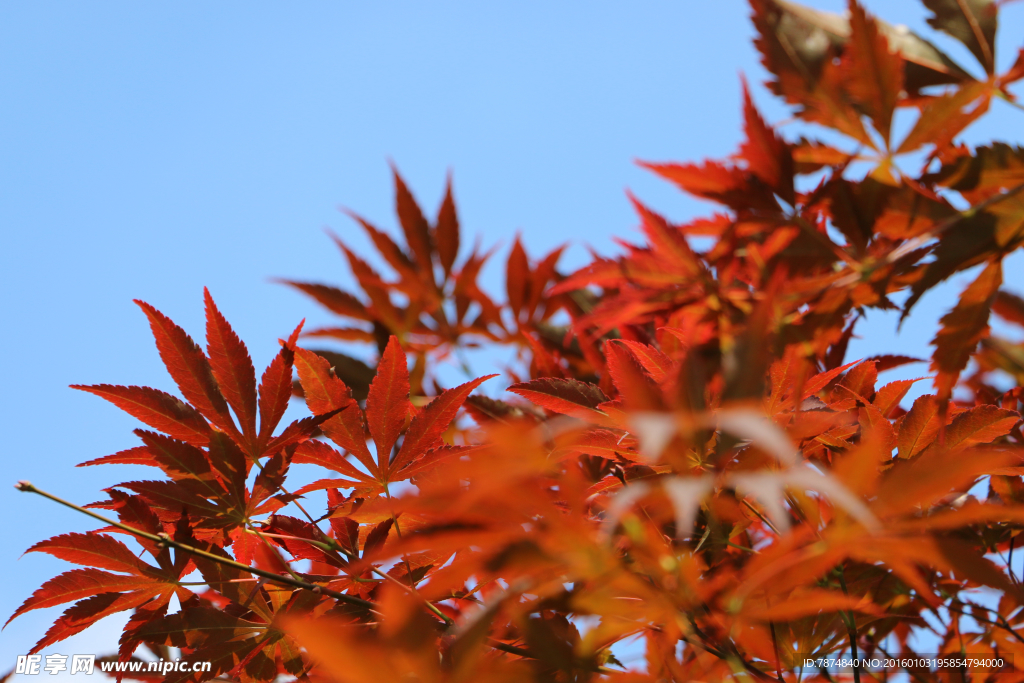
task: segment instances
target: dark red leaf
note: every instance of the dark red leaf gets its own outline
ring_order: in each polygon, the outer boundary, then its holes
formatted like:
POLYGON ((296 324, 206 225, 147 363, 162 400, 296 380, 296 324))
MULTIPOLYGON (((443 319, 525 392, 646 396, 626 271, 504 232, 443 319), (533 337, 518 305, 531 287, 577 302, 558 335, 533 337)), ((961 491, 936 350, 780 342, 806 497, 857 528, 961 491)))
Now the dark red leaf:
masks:
POLYGON ((432 246, 429 225, 418 205, 399 174, 396 168, 392 167, 394 177, 396 194, 396 211, 408 244, 413 255, 421 270, 429 272, 432 267, 432 246))
POLYGON ((70 570, 47 581, 28 598, 14 613, 8 620, 7 624, 16 617, 28 611, 53 606, 103 593, 143 589, 154 586, 154 580, 142 577, 118 575, 92 568, 70 570))
POLYGON ((498 375, 489 375, 471 381, 445 391, 434 399, 413 418, 406 433, 401 447, 393 462, 387 467, 387 473, 397 472, 414 459, 439 443, 442 434, 451 425, 459 409, 473 390, 485 381, 498 375))
POLYGON ((937 372, 936 385, 941 400, 948 398, 960 373, 966 366, 978 343, 988 333, 988 320, 991 307, 1002 281, 1001 260, 990 264, 963 292, 957 305, 941 319, 941 327, 932 342, 935 348, 930 369, 937 372))
POLYGON ((130 609, 136 608, 150 601, 162 591, 161 586, 146 590, 139 590, 128 593, 101 593, 80 601, 68 609, 57 619, 44 636, 28 653, 31 654, 82 631, 106 616, 130 609))
POLYGON ((329 413, 301 419, 293 422, 267 445, 264 455, 270 455, 275 454, 280 450, 294 444, 298 444, 312 437, 323 424, 341 412, 333 411, 329 413))
POLYGON ((873 18, 869 17, 858 2, 850 2, 850 38, 843 55, 846 84, 851 96, 859 104, 872 120, 877 131, 888 141, 894 111, 903 86, 903 60, 890 50, 888 41, 873 18))
POLYGON ((332 286, 315 283, 307 283, 285 280, 277 280, 282 284, 286 284, 307 294, 329 310, 339 315, 350 318, 368 321, 372 319, 363 303, 357 298, 351 294, 332 286))
POLYGON ((605 414, 595 408, 609 399, 596 385, 571 379, 544 378, 511 385, 507 390, 515 393, 546 409, 586 420, 604 419, 605 414))
POLYGON ((394 518, 389 518, 378 524, 368 533, 364 542, 363 557, 370 555, 375 551, 382 547, 386 541, 390 530, 394 522, 394 518))
POLYGON ((260 429, 258 438, 259 446, 253 457, 262 456, 263 450, 286 411, 292 390, 292 368, 294 357, 294 341, 303 327, 301 322, 291 336, 289 343, 285 344, 263 374, 259 388, 260 429))
POLYGON ((71 384, 71 388, 88 392, 104 398, 144 423, 173 437, 200 446, 208 444, 211 430, 204 418, 191 407, 172 395, 148 387, 103 385, 88 386, 71 384))
POLYGON ((744 126, 746 137, 740 149, 740 154, 747 163, 749 170, 763 181, 791 205, 795 203, 793 186, 794 164, 791 151, 788 145, 776 135, 775 131, 767 125, 754 105, 745 78, 742 82, 744 99, 744 126))
POLYGON ((34 545, 25 552, 44 552, 69 562, 76 564, 132 574, 145 577, 147 566, 136 557, 129 548, 120 541, 102 534, 69 533, 51 538, 34 545))
POLYGON ((520 314, 526 301, 529 296, 530 270, 527 256, 517 234, 508 259, 506 271, 506 288, 509 306, 516 320, 520 320, 520 314))
POLYGON ((446 276, 450 273, 457 257, 460 237, 458 217, 452 193, 452 182, 450 173, 446 183, 445 197, 439 209, 436 221, 435 234, 436 245, 439 259, 446 276))
POLYGON ((924 5, 934 13, 927 21, 933 28, 942 31, 955 38, 965 45, 984 67, 988 74, 993 74, 995 67, 995 36, 997 28, 997 7, 994 0, 923 0, 924 5))
POLYGON ((296 464, 314 464, 367 483, 373 482, 370 478, 346 460, 345 456, 321 441, 311 440, 299 444, 291 461, 296 464))
POLYGON ((255 372, 248 350, 217 308, 208 290, 204 288, 206 311, 206 325, 207 351, 209 355, 211 370, 224 397, 237 416, 243 433, 248 441, 252 442, 256 440, 257 393, 255 372))
POLYGON ((147 447, 142 446, 124 450, 117 453, 88 461, 78 464, 77 467, 81 467, 102 464, 130 464, 150 466, 157 466, 157 464, 153 459, 152 454, 147 447))
POLYGON ((409 380, 406 357, 396 337, 392 335, 378 365, 377 374, 370 386, 366 406, 366 418, 377 449, 377 465, 381 472, 386 471, 391 455, 391 451, 405 423, 408 412, 409 380))
POLYGON ((152 306, 140 300, 134 300, 147 315, 162 360, 187 401, 219 428, 242 440, 228 411, 227 404, 216 383, 208 360, 198 345, 178 326, 152 306))

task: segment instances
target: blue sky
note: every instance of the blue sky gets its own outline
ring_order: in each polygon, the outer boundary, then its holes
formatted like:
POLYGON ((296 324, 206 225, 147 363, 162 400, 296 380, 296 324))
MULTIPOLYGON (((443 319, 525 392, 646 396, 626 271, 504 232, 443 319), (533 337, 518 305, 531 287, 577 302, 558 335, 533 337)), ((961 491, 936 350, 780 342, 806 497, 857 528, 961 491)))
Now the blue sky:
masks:
MULTIPOLYGON (((101 487, 142 475, 132 468, 73 468, 74 464, 134 445, 134 421, 99 399, 67 388, 72 383, 142 384, 173 391, 133 297, 148 300, 198 338, 202 336, 202 287, 206 285, 248 346, 259 369, 269 362, 283 336, 304 316, 313 325, 330 321, 311 302, 269 280, 276 276, 346 284, 349 273, 322 229, 330 227, 366 254, 366 241, 336 208, 344 204, 386 229, 394 226, 389 160, 394 161, 429 214, 440 200, 446 171, 452 169, 466 244, 475 233, 506 252, 517 230, 534 256, 569 240, 568 265, 584 262, 583 242, 612 253, 611 235, 634 236, 636 221, 623 191, 627 188, 676 221, 710 210, 633 165, 635 159, 686 161, 732 153, 740 138, 739 73, 747 74, 770 121, 788 118, 763 89, 745 2, 551 3, 272 3, 215 2, 0 3, 0 218, 6 247, 0 253, 2 356, 6 362, 0 409, 7 479, 24 479, 81 503, 99 499, 101 487)), ((23 548, 57 533, 92 528, 87 518, 0 486, 2 522, 0 615, 5 617, 44 580, 68 566, 36 553, 18 560, 23 548)), ((850 354, 866 356, 886 348, 920 356, 961 282, 925 298, 897 341, 892 319, 873 320, 850 354)), ((0 674, 41 636, 61 608, 26 614, 0 635, 0 674)), ((120 622, 115 618, 46 652, 109 652, 120 622)), ((965 139, 1012 138, 1024 115, 997 102, 987 124, 971 130, 965 139)), ((917 2, 873 0, 868 8, 927 33, 917 2)), ((1002 63, 1016 54, 1011 39, 1024 35, 1024 2, 1004 12, 1002 63)), ((971 63, 964 49, 938 38, 960 62, 971 63)), ((1024 290, 1019 268, 1009 268, 1009 287, 1024 290)), ((494 286, 504 275, 494 267, 485 281, 494 286)), ((841 3, 817 0, 813 6, 841 10, 841 3)))

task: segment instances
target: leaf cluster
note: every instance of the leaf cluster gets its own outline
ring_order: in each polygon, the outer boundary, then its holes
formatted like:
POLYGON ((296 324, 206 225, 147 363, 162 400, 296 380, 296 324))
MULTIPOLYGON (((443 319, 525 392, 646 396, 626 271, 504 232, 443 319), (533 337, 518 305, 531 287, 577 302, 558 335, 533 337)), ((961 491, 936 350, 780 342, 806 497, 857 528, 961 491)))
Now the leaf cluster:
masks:
MULTIPOLYGON (((396 170, 397 238, 353 214, 390 271, 381 273, 335 237, 359 290, 287 280, 340 318, 338 325, 290 334, 259 382, 247 350, 206 292, 206 349, 151 305, 139 302, 180 397, 145 387, 75 386, 112 402, 147 426, 134 432, 142 444, 82 464, 150 465, 157 478, 116 484, 88 508, 116 515, 119 523, 87 534, 64 534, 30 547, 82 566, 45 582, 14 614, 73 602, 34 648, 44 648, 115 612, 133 610, 116 657, 127 662, 140 646, 214 664, 211 673, 170 672, 167 683, 213 677, 252 683, 288 678, 345 682, 832 679, 831 672, 800 669, 803 659, 835 655, 913 655, 926 631, 941 652, 1005 656, 1004 670, 972 671, 975 680, 1017 680, 1024 667, 1024 590, 1012 568, 1015 543, 1024 525, 1024 436, 1021 425, 1024 343, 990 334, 990 315, 1024 328, 1024 300, 1003 288, 1003 260, 1024 243, 1024 150, 1001 142, 970 148, 956 139, 998 100, 1018 107, 1010 86, 1024 77, 1024 49, 1007 72, 996 69, 997 3, 987 0, 923 0, 932 27, 963 43, 978 64, 960 66, 922 36, 872 17, 854 0, 845 16, 820 12, 783 0, 751 0, 756 39, 772 92, 791 106, 805 136, 786 136, 761 116, 744 81, 744 139, 735 155, 701 163, 643 163, 687 194, 716 203, 717 213, 676 225, 634 198, 643 240, 570 273, 558 270, 562 248, 534 260, 516 237, 505 262, 505 292, 489 295, 477 280, 496 250, 465 249, 450 180, 436 217, 428 219, 396 170), (911 313, 920 297, 953 274, 970 270, 973 279, 940 323, 926 377, 882 381, 885 371, 921 361, 898 353, 850 361, 845 357, 858 323, 874 309, 911 313), (475 376, 462 352, 476 347, 512 349, 514 360, 500 375, 475 376), (306 348, 306 339, 366 347, 362 360, 335 349, 306 348), (280 427, 291 397, 301 397, 310 415, 280 427), (471 379, 451 388, 442 386, 454 358, 471 379), (295 466, 318 473, 296 490, 285 484, 295 466), (622 666, 623 647, 643 651, 644 667, 622 666), (894 139, 896 113, 915 117, 908 133, 894 139), (907 402, 908 391, 924 380, 935 391, 907 402), (128 530, 141 553, 117 538, 128 530)), ((914 669, 915 681, 940 680, 938 672, 914 669)))

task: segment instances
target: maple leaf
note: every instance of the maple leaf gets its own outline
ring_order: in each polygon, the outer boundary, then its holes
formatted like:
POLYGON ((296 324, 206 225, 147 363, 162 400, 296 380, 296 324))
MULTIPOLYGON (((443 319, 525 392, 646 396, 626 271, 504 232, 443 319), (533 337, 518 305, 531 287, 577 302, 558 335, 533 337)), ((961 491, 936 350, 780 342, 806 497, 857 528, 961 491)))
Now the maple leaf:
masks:
POLYGON ((79 632, 105 617, 115 613, 147 605, 150 610, 166 605, 173 594, 184 601, 193 594, 179 583, 189 563, 179 561, 167 567, 153 567, 143 562, 121 541, 99 533, 73 533, 57 536, 33 545, 25 552, 42 552, 87 568, 71 570, 47 581, 27 599, 6 622, 5 626, 18 616, 31 610, 63 604, 75 600, 75 604, 64 612, 31 651, 33 653, 79 632))
POLYGON ((902 60, 890 51, 888 41, 873 19, 868 16, 857 2, 850 2, 850 37, 844 53, 845 78, 850 95, 866 112, 872 120, 876 129, 888 143, 892 120, 899 95, 903 88, 903 75, 902 60))
POLYGON ((791 149, 765 122, 755 107, 744 78, 743 82, 744 108, 744 124, 746 140, 741 147, 740 154, 747 162, 751 171, 781 196, 789 204, 795 204, 793 183, 794 167, 791 149))
POLYGON ((272 437, 273 433, 286 411, 291 392, 291 379, 295 340, 302 327, 301 322, 289 339, 263 373, 258 390, 260 424, 256 450, 262 454, 272 437))
POLYGON ((459 250, 459 225, 457 213, 452 193, 452 181, 450 173, 446 182, 445 196, 439 209, 435 224, 435 238, 439 260, 446 276, 451 272, 459 250))
POLYGON ((407 241, 413 253, 420 268, 429 269, 432 262, 431 258, 433 246, 430 227, 418 205, 395 168, 392 167, 396 189, 396 204, 399 220, 407 241))
POLYGON ((931 26, 955 38, 965 45, 983 66, 988 74, 993 74, 995 67, 995 36, 998 24, 997 20, 996 3, 992 0, 923 0, 923 4, 934 13, 927 20, 931 26))
POLYGON ((755 43, 761 53, 764 67, 777 78, 769 84, 775 93, 784 96, 790 103, 801 106, 801 115, 808 120, 832 127, 869 146, 874 146, 854 109, 841 93, 841 77, 838 69, 833 63, 849 32, 849 23, 837 15, 822 12, 777 0, 751 0, 754 24, 760 34, 755 43))
POLYGON ((365 306, 358 298, 351 294, 332 286, 316 283, 305 283, 287 280, 278 280, 279 283, 287 285, 299 290, 313 298, 318 302, 336 314, 360 320, 370 320, 371 317, 365 306))
MULTIPOLYGON (((776 35, 774 44, 766 35, 756 42, 764 58, 781 70, 787 66, 813 74, 828 48, 842 49, 851 36, 850 17, 818 10, 785 0, 769 0, 765 2, 751 2, 755 12, 755 25, 770 27, 776 35)), ((879 30, 905 61, 905 82, 908 88, 915 92, 926 86, 955 83, 971 80, 971 76, 930 42, 904 26, 896 26, 876 19, 879 30)), ((770 71, 783 78, 778 72, 769 66, 770 71)))
POLYGON ((198 446, 207 446, 212 431, 205 419, 191 406, 171 395, 164 392, 146 387, 126 386, 115 386, 102 384, 93 386, 71 385, 71 388, 91 393, 105 399, 146 424, 170 435, 198 446))
POLYGON ((941 400, 947 399, 960 373, 966 366, 978 342, 988 332, 988 320, 991 307, 1002 281, 1002 270, 1000 260, 988 265, 964 291, 958 304, 940 320, 941 326, 932 343, 935 347, 931 368, 937 372, 936 385, 941 400))
POLYGON ((386 472, 392 456, 392 450, 402 430, 405 426, 409 410, 409 378, 405 355, 396 337, 392 336, 389 341, 379 364, 377 374, 370 386, 367 400, 366 419, 377 450, 377 467, 380 472, 386 472))
POLYGON ((600 405, 607 402, 608 398, 597 385, 588 384, 572 379, 545 378, 512 385, 507 390, 519 395, 548 410, 586 420, 599 421, 606 417, 604 413, 596 408, 600 405))
POLYGON ((927 144, 932 144, 939 150, 948 148, 958 134, 988 111, 992 92, 987 84, 979 82, 970 82, 951 92, 935 98, 923 106, 919 117, 914 126, 897 148, 897 153, 911 152, 927 144))
POLYGON ((232 435, 238 440, 242 439, 228 410, 228 406, 217 384, 209 361, 197 344, 176 324, 149 304, 136 300, 148 318, 161 358, 185 399, 217 427, 232 435))
MULTIPOLYGON (((174 671, 168 682, 216 677, 250 683, 280 680, 585 680, 595 675, 636 680, 785 679, 801 653, 829 656, 893 642, 905 656, 924 610, 942 641, 996 654, 1017 652, 1023 595, 1011 567, 1022 510, 1020 391, 996 371, 1024 378, 1024 346, 988 335, 988 314, 1024 325, 1024 302, 1000 289, 1003 259, 1024 242, 1024 152, 1002 142, 971 148, 955 141, 997 98, 1016 101, 1007 86, 1024 75, 1024 56, 1001 75, 994 73, 997 1, 927 0, 931 26, 962 41, 989 73, 980 82, 914 32, 872 17, 854 0, 842 16, 780 0, 751 0, 756 40, 773 91, 794 108, 797 122, 827 128, 812 138, 767 124, 742 81, 743 141, 727 159, 644 165, 689 194, 721 204, 724 211, 677 225, 631 196, 641 230, 614 257, 597 255, 570 276, 560 273, 561 246, 534 260, 517 234, 507 255, 501 298, 486 293, 484 267, 495 250, 476 245, 464 257, 450 175, 433 223, 393 169, 399 231, 390 233, 349 211, 378 255, 369 259, 332 234, 358 285, 351 291, 299 279, 285 281, 346 320, 304 335, 370 346, 377 366, 336 350, 298 348, 302 324, 287 338, 259 381, 245 345, 205 290, 206 351, 165 315, 140 301, 181 399, 151 388, 83 386, 142 421, 141 444, 82 463, 149 465, 159 476, 105 488, 109 498, 87 507, 116 510, 120 522, 97 533, 60 536, 32 547, 85 566, 47 581, 16 613, 73 602, 36 647, 46 647, 112 613, 133 609, 116 657, 126 662, 141 642, 164 660, 175 646, 188 662, 209 661, 212 672, 174 671), (983 268, 940 324, 930 365, 938 393, 901 406, 917 379, 881 380, 882 372, 920 360, 894 351, 848 364, 845 357, 869 310, 902 308, 903 319, 939 281, 978 264, 983 268), (450 362, 475 378, 462 349, 500 346, 508 352, 511 402, 471 395, 491 374, 444 390, 450 362), (619 672, 609 648, 629 637, 643 643, 646 670, 619 672), (889 139, 897 106, 921 112, 901 143, 889 139), (997 608, 974 605, 968 592, 983 585, 1002 595, 997 608), (280 426, 292 395, 302 398, 311 415, 280 426), (111 535, 132 530, 150 560, 142 561, 111 535), (284 488, 292 464, 313 472, 295 493, 284 488), (195 567, 209 589, 192 596, 181 582, 195 567), (892 157, 925 150, 919 172, 892 157), (591 626, 581 635, 572 621, 585 614, 591 626), (974 617, 970 634, 961 633, 961 614, 974 617), (310 510, 323 490, 327 510, 310 510), (975 499, 987 479, 989 500, 975 499), (292 502, 305 517, 283 514, 292 502)), ((19 489, 61 500, 24 482, 19 489)))
POLYGON ((241 423, 243 433, 248 442, 252 442, 256 439, 257 395, 255 371, 247 349, 243 343, 217 308, 208 290, 204 289, 207 319, 207 349, 209 354, 211 371, 226 399, 241 423))
MULTIPOLYGON (((430 450, 441 444, 441 436, 450 426, 459 410, 472 391, 485 381, 497 376, 492 374, 472 380, 456 387, 445 391, 435 398, 413 418, 404 436, 402 444, 392 462, 388 464, 386 470, 388 474, 394 473, 400 475, 404 468, 411 465, 430 450)), ((389 475, 390 480, 396 480, 389 475)))

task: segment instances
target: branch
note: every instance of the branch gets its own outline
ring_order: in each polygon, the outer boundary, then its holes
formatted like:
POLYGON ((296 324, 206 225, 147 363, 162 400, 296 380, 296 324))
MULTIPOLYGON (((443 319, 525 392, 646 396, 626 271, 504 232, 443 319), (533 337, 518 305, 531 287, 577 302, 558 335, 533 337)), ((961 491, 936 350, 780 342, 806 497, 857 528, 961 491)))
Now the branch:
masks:
MULTIPOLYGON (((453 625, 454 621, 437 608, 434 604, 420 595, 414 586, 403 583, 393 576, 370 564, 369 570, 383 579, 390 581, 423 602, 428 609, 448 626, 453 625)), ((291 535, 278 534, 269 532, 261 532, 264 536, 304 542, 325 551, 341 552, 351 561, 358 561, 360 557, 341 545, 334 539, 327 537, 327 543, 291 535)), ((252 529, 252 533, 260 533, 252 529)))
MULTIPOLYGON (((110 519, 37 488, 28 481, 19 481, 15 486, 19 491, 35 493, 135 536, 225 565, 236 568, 271 581, 331 597, 337 600, 376 611, 378 606, 372 602, 338 592, 319 585, 290 577, 280 575, 241 563, 174 540, 166 533, 152 534, 110 519)), ((528 651, 489 639, 489 645, 494 648, 524 657, 537 658, 528 651)), ((450 626, 453 620, 438 611, 438 615, 450 626)), ((610 673, 613 671, 600 667, 595 667, 596 672, 610 673)), ((437 608, 428 603, 428 607, 437 608)))
POLYGON ((984 610, 997 616, 998 621, 993 621, 965 611, 949 606, 945 607, 951 612, 970 617, 976 621, 998 627, 1006 631, 1017 640, 1024 643, 1024 639, 998 611, 973 603, 968 603, 973 606, 984 610))
MULTIPOLYGON (((853 675, 855 683, 860 683, 860 670, 857 643, 858 638, 855 617, 852 610, 847 610, 840 613, 843 617, 843 621, 846 622, 851 650, 851 656, 854 661, 853 671, 853 675)), ((838 573, 841 589, 845 596, 849 597, 849 593, 846 585, 844 568, 840 564, 838 573)))
MULTIPOLYGON (((1003 192, 995 195, 941 222, 931 229, 918 236, 908 240, 886 255, 882 262, 874 267, 890 265, 924 245, 930 240, 937 237, 963 220, 971 217, 975 214, 1018 194, 1024 189, 1024 183, 1021 183, 1003 192)), ((854 272, 833 282, 833 287, 845 287, 859 280, 863 272, 854 272)))
POLYGON ((152 534, 112 520, 37 488, 28 481, 19 481, 15 486, 19 491, 35 493, 135 536, 197 556, 259 576, 271 581, 316 593, 323 594, 343 602, 373 610, 378 606, 374 603, 357 597, 344 594, 319 585, 294 578, 280 575, 241 563, 174 540, 166 533, 152 534))

